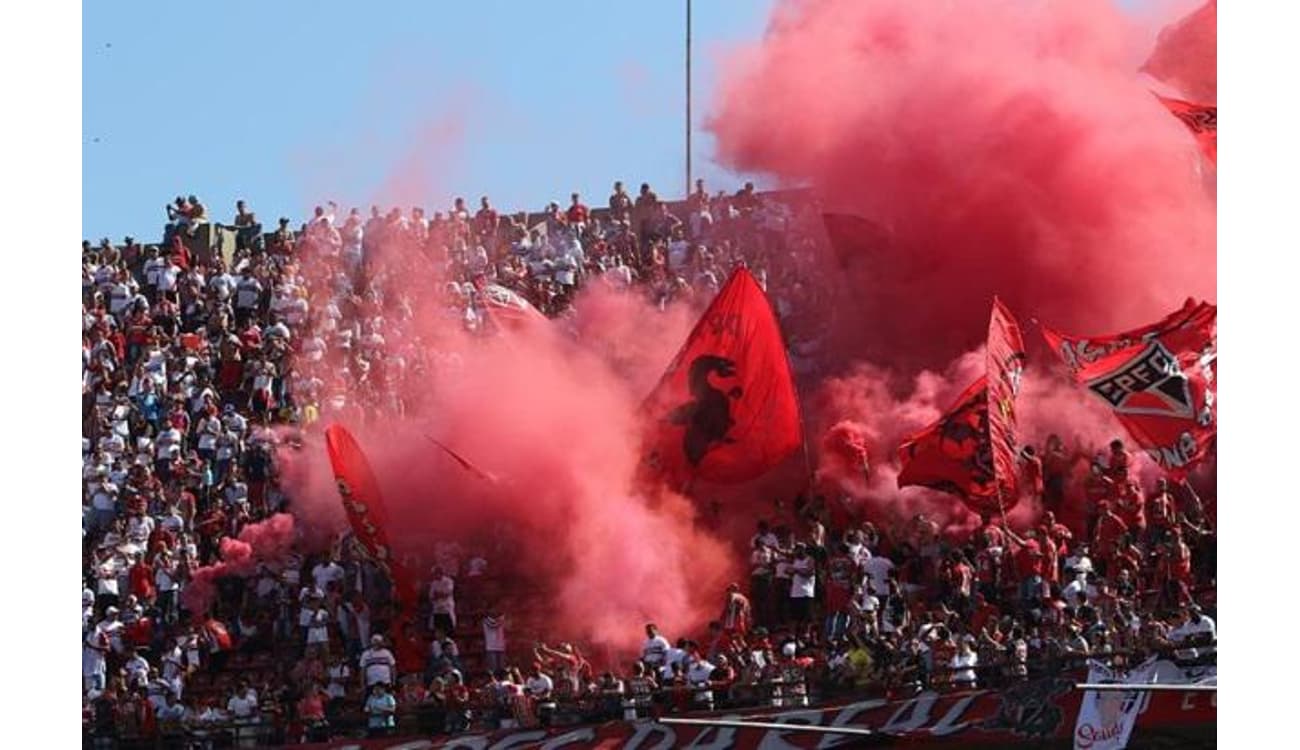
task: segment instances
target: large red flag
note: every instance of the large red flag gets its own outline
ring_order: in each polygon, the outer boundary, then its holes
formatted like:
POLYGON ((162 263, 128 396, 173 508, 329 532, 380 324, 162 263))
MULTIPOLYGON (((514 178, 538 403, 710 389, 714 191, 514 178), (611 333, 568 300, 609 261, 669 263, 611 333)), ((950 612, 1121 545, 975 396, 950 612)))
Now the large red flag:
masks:
POLYGON ((765 294, 747 270, 737 268, 709 306, 643 406, 652 423, 646 446, 649 467, 676 488, 695 478, 730 483, 753 479, 777 465, 802 446, 802 430, 798 404, 779 324, 765 294))
POLYGON ((923 486, 957 495, 970 509, 982 514, 1004 512, 1018 502, 1016 421, 1015 400, 1019 391, 1025 356, 1020 328, 1011 312, 995 296, 987 336, 986 373, 967 388, 939 420, 906 439, 899 448, 900 473, 897 486, 923 486))
MULTIPOLYGON (((982 375, 960 395, 939 420, 908 438, 900 446, 898 452, 901 468, 897 481, 899 486, 922 486, 956 495, 977 513, 993 515, 1001 509, 989 435, 988 378, 982 375)), ((1005 507, 1012 506, 1017 498, 1013 495, 1006 499, 1005 507)))
POLYGON ((339 424, 330 424, 325 431, 326 445, 336 482, 349 522, 354 534, 372 560, 390 574, 399 601, 412 608, 418 603, 417 581, 401 562, 393 556, 387 535, 388 521, 382 496, 368 460, 351 434, 339 424))
POLYGON ((1142 448, 1174 479, 1182 478, 1211 452, 1217 434, 1215 379, 1217 348, 1217 307, 1206 303, 1189 302, 1184 308, 1154 324, 1126 333, 1100 339, 1104 341, 1130 341, 1129 345, 1102 349, 1103 353, 1083 361, 1067 359, 1064 352, 1075 351, 1080 338, 1067 337, 1044 327, 1044 335, 1074 373, 1076 381, 1105 402, 1142 448))
POLYGON ((1191 103, 1183 100, 1165 97, 1155 94, 1156 98, 1175 116, 1182 121, 1193 134, 1206 157, 1217 166, 1217 106, 1191 103))
POLYGON ((994 472, 1004 497, 1014 504, 1018 485, 1015 399, 1020 389, 1021 378, 1026 357, 1020 328, 1015 318, 995 295, 987 339, 986 364, 989 410, 988 423, 994 472))

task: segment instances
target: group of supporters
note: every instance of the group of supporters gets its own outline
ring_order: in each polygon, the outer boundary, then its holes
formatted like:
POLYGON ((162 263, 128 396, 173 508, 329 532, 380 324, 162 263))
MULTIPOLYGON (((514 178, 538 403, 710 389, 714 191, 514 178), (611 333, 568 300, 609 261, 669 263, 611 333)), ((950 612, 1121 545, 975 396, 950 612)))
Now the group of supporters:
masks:
POLYGON ((436 346, 412 334, 413 320, 436 314, 476 335, 494 332, 487 285, 510 289, 562 324, 581 288, 591 284, 645 297, 661 308, 708 299, 737 265, 747 265, 772 299, 795 354, 817 336, 829 271, 816 261, 819 213, 810 203, 759 195, 750 184, 732 194, 708 194, 701 183, 683 204, 663 203, 646 184, 633 196, 617 182, 606 206, 594 211, 575 193, 566 209, 552 202, 539 217, 499 215, 485 196, 473 213, 460 198, 446 211, 319 208, 296 230, 285 218, 269 233, 241 200, 231 224, 234 254, 194 252, 210 213, 195 195, 175 199, 159 245, 83 243, 83 694, 87 731, 95 738, 234 734, 239 741, 287 743, 347 733, 438 732, 750 704, 797 706, 834 689, 912 690, 925 686, 995 685, 1072 665, 1090 654, 1132 661, 1154 651, 1201 659, 1213 651, 1214 621, 1207 615, 1214 586, 1214 533, 1207 510, 1187 485, 1138 486, 1123 444, 1092 458, 1067 455, 1059 439, 1024 455, 1027 482, 1043 507, 1059 510, 1067 493, 1084 492, 1091 513, 1072 529, 1046 514, 1035 527, 1016 529, 992 517, 962 541, 923 516, 889 529, 845 518, 815 492, 761 520, 749 547, 750 580, 730 586, 706 632, 665 637, 650 625, 641 659, 625 669, 597 672, 577 643, 510 651, 505 634, 518 603, 489 590, 494 571, 510 563, 504 548, 437 545, 438 566, 425 576, 421 611, 411 620, 395 607, 391 580, 347 542, 216 581, 212 595, 197 595, 194 571, 219 561, 225 540, 280 511, 294 512, 280 455, 306 432, 330 423, 389 419, 415 409, 420 388, 403 387, 444 365, 436 346), (1093 465, 1081 489, 1066 479, 1078 459, 1093 465), (441 286, 426 290, 396 280, 437 277, 441 286))
MULTIPOLYGON (((591 210, 575 193, 566 209, 552 202, 539 217, 499 215, 485 196, 472 214, 462 199, 430 218, 420 208, 340 212, 329 203, 296 229, 284 218, 270 232, 242 200, 229 224, 219 225, 198 196, 179 197, 169 205, 161 242, 83 243, 83 687, 87 725, 98 737, 149 734, 169 728, 275 723, 303 734, 350 710, 377 732, 393 727, 393 703, 409 703, 415 690, 454 708, 467 685, 455 641, 453 575, 468 580, 484 570, 484 558, 445 549, 446 575, 430 575, 425 618, 398 628, 390 581, 352 545, 336 543, 327 554, 293 554, 286 561, 216 580, 214 593, 198 595, 194 572, 221 560, 223 543, 281 510, 293 511, 279 456, 305 432, 329 423, 388 419, 418 405, 404 402, 422 389, 402 387, 444 364, 435 346, 411 333, 416 316, 438 315, 474 334, 493 334, 485 286, 508 288, 550 317, 564 318, 578 289, 591 284, 645 297, 662 308, 711 295, 735 265, 748 264, 787 312, 812 309, 816 265, 810 262, 816 211, 758 195, 750 184, 733 194, 707 194, 701 183, 685 203, 669 207, 645 184, 634 197, 618 182, 603 209, 591 210), (234 253, 211 251, 208 238, 217 227, 233 236, 234 253), (422 289, 403 280, 437 278, 440 287, 422 289)), ((488 668, 505 669, 504 643, 484 650, 488 668)))

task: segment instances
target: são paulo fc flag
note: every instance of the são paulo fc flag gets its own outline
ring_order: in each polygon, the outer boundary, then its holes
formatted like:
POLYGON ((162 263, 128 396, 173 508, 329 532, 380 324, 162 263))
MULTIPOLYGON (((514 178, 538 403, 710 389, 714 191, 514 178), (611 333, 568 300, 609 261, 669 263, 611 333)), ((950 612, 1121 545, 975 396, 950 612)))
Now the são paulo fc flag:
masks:
POLYGON ((782 462, 803 444, 799 408, 782 335, 768 299, 749 271, 737 268, 709 306, 642 407, 651 423, 644 448, 646 468, 677 488, 695 478, 732 484, 755 478, 782 462))
POLYGON ((1047 342, 1062 358, 1078 383, 1106 404, 1143 449, 1174 479, 1182 478, 1210 453, 1216 436, 1216 407, 1215 374, 1217 354, 1217 308, 1213 305, 1189 300, 1181 310, 1145 327, 1116 335, 1084 338, 1066 336, 1044 326, 1043 331, 1047 342))

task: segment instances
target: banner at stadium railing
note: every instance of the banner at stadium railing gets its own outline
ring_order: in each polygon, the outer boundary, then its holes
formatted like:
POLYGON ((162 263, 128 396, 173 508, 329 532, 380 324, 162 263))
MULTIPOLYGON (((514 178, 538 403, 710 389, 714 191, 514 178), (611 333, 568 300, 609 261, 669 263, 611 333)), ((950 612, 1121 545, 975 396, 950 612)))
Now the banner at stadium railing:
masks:
MULTIPOLYGON (((1084 692, 1074 730, 1074 750, 1123 750, 1127 746, 1141 710, 1152 694, 1148 692, 1130 691, 1089 691, 1084 692)), ((1154 660, 1127 673, 1119 672, 1097 662, 1090 662, 1087 682, 1094 684, 1108 683, 1147 684, 1154 681, 1156 668, 1154 660)))
MULTIPOLYGON (((753 709, 730 713, 689 714, 692 719, 746 720, 777 724, 867 730, 876 736, 805 732, 789 729, 676 725, 650 720, 620 721, 545 729, 536 727, 448 737, 375 740, 346 740, 302 746, 306 750, 410 750, 512 748, 565 748, 569 750, 644 750, 648 748, 699 747, 740 750, 877 746, 1002 748, 1020 746, 1069 746, 1080 710, 1082 692, 1072 688, 1076 680, 1064 676, 1023 682, 1004 689, 949 692, 925 691, 905 699, 874 698, 822 707, 753 709)), ((1150 694, 1137 713, 1135 736, 1140 739, 1213 738, 1217 709, 1214 693, 1173 691, 1150 694)))
POLYGON ((650 423, 645 447, 647 468, 675 488, 695 479, 733 483, 753 479, 780 464, 802 445, 802 428, 798 403, 779 323, 765 294, 748 271, 741 267, 734 272, 701 317, 642 408, 650 423))
POLYGON ((1108 405, 1119 420, 1150 457, 1175 479, 1182 478, 1208 454, 1216 436, 1216 407, 1215 374, 1217 351, 1217 307, 1189 300, 1182 309, 1153 324, 1124 333, 1099 337, 1069 337, 1044 326, 1043 335, 1073 373, 1076 381, 1108 405))

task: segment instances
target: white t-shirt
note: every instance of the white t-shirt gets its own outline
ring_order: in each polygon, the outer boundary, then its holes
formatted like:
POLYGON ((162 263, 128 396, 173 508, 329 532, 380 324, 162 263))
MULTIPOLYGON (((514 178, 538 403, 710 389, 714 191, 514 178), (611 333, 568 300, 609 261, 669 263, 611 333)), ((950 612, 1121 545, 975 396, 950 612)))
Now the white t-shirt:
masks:
POLYGON ((657 635, 652 638, 648 638, 643 644, 642 659, 645 663, 652 665, 658 665, 663 664, 671 646, 667 639, 661 635, 657 635))
POLYGON ((952 676, 953 681, 958 683, 967 682, 965 683, 974 682, 976 678, 976 674, 973 668, 977 665, 978 657, 974 651, 964 654, 959 651, 952 658, 949 666, 955 670, 952 676))
POLYGON ((863 562, 862 566, 869 580, 871 591, 878 596, 888 595, 888 575, 896 567, 890 559, 881 555, 875 555, 863 562))
POLYGON ((504 622, 502 620, 485 617, 482 624, 485 644, 485 650, 491 652, 504 652, 506 649, 506 642, 504 622))
POLYGON ((254 278, 250 277, 246 279, 242 279, 237 282, 235 300, 235 308, 248 309, 255 307, 259 301, 262 290, 261 284, 254 278))
POLYGON ((243 719, 252 717, 256 710, 257 705, 255 700, 251 700, 248 696, 234 695, 229 700, 227 704, 227 710, 234 718, 243 719))
POLYGON ((791 598, 811 598, 815 595, 816 573, 815 561, 810 557, 804 557, 795 560, 791 565, 791 585, 790 594, 791 598))
POLYGON ((390 684, 394 684, 395 670, 395 659, 391 651, 385 648, 369 648, 361 654, 359 663, 364 676, 366 688, 368 689, 374 684, 382 682, 390 684))
POLYGON ((454 591, 454 580, 445 575, 440 578, 434 580, 430 583, 429 594, 433 613, 453 615, 455 607, 453 595, 454 591))
POLYGON ((342 582, 345 575, 343 567, 336 562, 330 561, 331 562, 318 564, 312 569, 312 577, 316 588, 322 592, 327 591, 329 582, 342 582))
POLYGON ((550 677, 543 673, 527 679, 525 683, 525 688, 532 697, 537 698, 548 697, 553 689, 553 682, 550 677))

